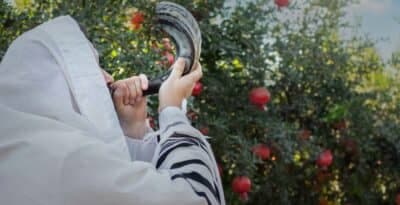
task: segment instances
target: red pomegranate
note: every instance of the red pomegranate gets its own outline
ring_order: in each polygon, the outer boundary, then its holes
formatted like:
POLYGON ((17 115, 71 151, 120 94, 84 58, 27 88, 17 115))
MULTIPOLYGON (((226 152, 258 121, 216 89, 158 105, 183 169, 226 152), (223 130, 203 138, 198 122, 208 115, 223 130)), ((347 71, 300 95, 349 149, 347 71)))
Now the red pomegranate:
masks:
POLYGON ((400 205, 400 192, 398 193, 397 193, 395 201, 396 203, 396 205, 400 205))
POLYGON ((287 7, 289 4, 289 0, 275 0, 275 4, 279 7, 287 7))
POLYGON ((318 158, 316 162, 318 166, 324 169, 328 168, 332 163, 333 161, 333 156, 331 150, 328 149, 328 150, 323 151, 318 157, 318 158))
POLYGON ((138 11, 132 14, 131 21, 132 26, 133 24, 134 29, 140 29, 141 26, 144 21, 144 14, 142 12, 138 11))
POLYGON ((270 100, 270 93, 266 88, 262 87, 256 87, 258 88, 253 88, 250 92, 249 99, 252 104, 258 106, 256 107, 265 106, 270 100))
POLYGON ((192 96, 199 96, 202 91, 202 88, 203 86, 201 82, 196 82, 196 83, 192 91, 192 96))
POLYGON ((168 66, 168 67, 172 65, 174 62, 175 58, 173 54, 167 51, 163 53, 164 59, 165 57, 167 61, 166 66, 168 66))
POLYGON ((251 180, 246 176, 238 176, 236 177, 235 177, 232 183, 232 190, 236 193, 240 194, 247 193, 250 191, 251 187, 251 180))
POLYGON ((207 127, 201 127, 203 128, 199 128, 201 129, 199 130, 202 134, 207 136, 209 133, 209 128, 207 127))
POLYGON ((263 144, 259 144, 255 145, 252 149, 252 152, 257 156, 259 157, 263 160, 265 160, 269 159, 271 152, 270 148, 267 145, 263 144))

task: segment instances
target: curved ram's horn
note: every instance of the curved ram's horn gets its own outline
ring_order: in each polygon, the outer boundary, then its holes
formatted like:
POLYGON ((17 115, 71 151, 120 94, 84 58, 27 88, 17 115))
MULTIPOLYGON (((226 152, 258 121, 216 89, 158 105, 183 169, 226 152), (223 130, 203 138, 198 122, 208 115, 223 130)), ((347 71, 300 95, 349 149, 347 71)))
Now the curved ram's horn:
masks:
MULTIPOLYGON (((184 75, 190 72, 193 67, 195 62, 199 60, 201 51, 201 33, 197 22, 190 12, 183 7, 177 4, 169 2, 160 2, 156 7, 156 15, 159 23, 162 29, 170 35, 175 44, 177 49, 176 56, 181 57, 185 59, 185 64, 184 75)), ((167 79, 171 71, 171 69, 159 77, 150 81, 149 84, 149 88, 143 93, 146 95, 157 93, 163 81, 167 79)))

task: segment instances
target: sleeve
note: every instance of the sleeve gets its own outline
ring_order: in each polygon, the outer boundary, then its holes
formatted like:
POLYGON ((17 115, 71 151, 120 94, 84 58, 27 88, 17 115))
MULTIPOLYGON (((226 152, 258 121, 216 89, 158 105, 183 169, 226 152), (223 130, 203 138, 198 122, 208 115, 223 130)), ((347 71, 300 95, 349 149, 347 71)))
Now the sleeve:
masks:
POLYGON ((216 162, 211 148, 205 137, 197 130, 191 126, 183 111, 176 107, 166 107, 160 114, 160 141, 153 159, 153 162, 158 170, 166 170, 170 173, 172 181, 179 180, 184 180, 189 184, 191 189, 197 196, 205 199, 208 205, 221 204, 225 204, 225 200, 216 162))
POLYGON ((126 137, 126 139, 129 151, 131 158, 132 161, 142 161, 151 162, 152 159, 154 155, 157 144, 157 139, 159 136, 158 132, 155 132, 151 130, 151 131, 147 132, 143 139, 133 139, 129 137, 126 137))
MULTIPOLYGON (((143 161, 150 162, 154 155, 154 153, 160 137, 159 132, 154 132, 154 131, 150 126, 149 121, 147 121, 147 130, 145 136, 141 139, 133 139, 129 137, 126 137, 126 139, 130 155, 132 161, 138 160, 139 161, 143 161)), ((187 103, 186 99, 185 98, 182 102, 181 108, 185 114, 186 111, 187 103)))

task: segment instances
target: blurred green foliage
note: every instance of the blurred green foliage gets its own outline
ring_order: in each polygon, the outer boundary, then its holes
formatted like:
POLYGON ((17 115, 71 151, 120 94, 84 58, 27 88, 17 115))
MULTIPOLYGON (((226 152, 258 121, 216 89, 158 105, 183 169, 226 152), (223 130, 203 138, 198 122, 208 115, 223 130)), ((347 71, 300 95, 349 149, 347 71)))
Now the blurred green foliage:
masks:
MULTIPOLYGON (((340 34, 342 30, 354 28, 342 18, 345 6, 353 1, 336 0, 328 1, 319 0, 291 1, 289 8, 278 8, 273 1, 260 0, 246 1, 201 0, 192 1, 180 0, 174 1, 187 7, 199 22, 203 34, 202 63, 204 74, 202 81, 204 87, 201 95, 190 99, 190 116, 196 128, 208 128, 215 154, 223 170, 222 176, 228 204, 241 204, 238 194, 232 192, 231 181, 235 176, 244 175, 249 176, 253 184, 248 204, 394 204, 395 195, 400 193, 400 104, 399 82, 400 54, 395 52, 390 63, 385 64, 376 52, 373 43, 360 35, 344 39, 340 34), (260 86, 270 89, 273 98, 264 112, 249 103, 248 95, 251 89, 260 86), (332 149, 334 162, 327 170, 321 170, 314 162, 323 149, 332 149), (264 143, 272 150, 272 156, 263 162, 251 152, 251 148, 257 143, 264 143)), ((25 3, 14 9, 0 2, 0 60, 13 39, 27 30, 58 15, 71 15, 86 27, 88 37, 99 51, 101 65, 118 79, 142 72, 154 76, 166 67, 161 63, 163 46, 160 40, 166 36, 158 30, 153 14, 156 1, 98 0, 76 0, 72 1, 50 0, 37 0, 33 4, 25 3), (143 12, 145 20, 140 30, 129 29, 130 16, 136 11, 143 12)), ((156 117, 156 101, 152 98, 149 112, 156 117)))

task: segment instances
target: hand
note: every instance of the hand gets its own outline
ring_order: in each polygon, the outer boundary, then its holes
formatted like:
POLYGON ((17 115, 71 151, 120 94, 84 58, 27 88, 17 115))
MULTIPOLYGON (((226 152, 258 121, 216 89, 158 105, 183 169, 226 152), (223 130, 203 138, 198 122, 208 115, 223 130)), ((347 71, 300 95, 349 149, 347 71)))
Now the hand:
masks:
POLYGON ((146 132, 147 127, 146 123, 147 115, 147 102, 146 97, 143 97, 142 90, 147 90, 148 86, 148 80, 145 75, 141 74, 141 75, 132 77, 127 79, 117 81, 109 86, 112 90, 114 104, 119 118, 120 124, 122 128, 125 135, 132 138, 139 139, 143 138, 146 132))
POLYGON ((179 107, 180 109, 183 99, 184 99, 190 96, 191 93, 195 84, 202 76, 202 69, 200 64, 196 62, 196 66, 188 75, 182 76, 184 70, 185 62, 183 58, 179 58, 175 63, 171 74, 168 78, 162 85, 159 92, 159 111, 166 107, 171 106, 179 107))

